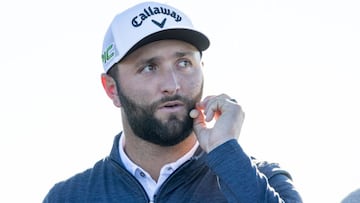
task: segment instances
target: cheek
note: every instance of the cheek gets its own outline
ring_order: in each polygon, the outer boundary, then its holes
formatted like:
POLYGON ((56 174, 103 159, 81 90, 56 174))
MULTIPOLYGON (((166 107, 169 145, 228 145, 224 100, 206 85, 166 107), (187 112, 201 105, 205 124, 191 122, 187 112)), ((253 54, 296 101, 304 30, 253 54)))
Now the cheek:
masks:
POLYGON ((185 78, 183 85, 183 89, 188 92, 192 92, 192 94, 198 94, 201 89, 202 89, 203 83, 203 76, 200 74, 199 74, 194 77, 189 78, 185 78))
POLYGON ((150 100, 151 95, 149 91, 150 90, 146 90, 137 88, 133 88, 130 93, 130 91, 127 91, 127 96, 135 102, 140 105, 148 105, 150 100))
POLYGON ((139 104, 144 104, 144 100, 145 102, 147 97, 148 98, 150 93, 148 89, 146 89, 148 86, 141 82, 132 82, 128 81, 124 84, 125 83, 120 84, 121 86, 120 88, 123 95, 124 95, 133 101, 137 101, 135 102, 139 104))

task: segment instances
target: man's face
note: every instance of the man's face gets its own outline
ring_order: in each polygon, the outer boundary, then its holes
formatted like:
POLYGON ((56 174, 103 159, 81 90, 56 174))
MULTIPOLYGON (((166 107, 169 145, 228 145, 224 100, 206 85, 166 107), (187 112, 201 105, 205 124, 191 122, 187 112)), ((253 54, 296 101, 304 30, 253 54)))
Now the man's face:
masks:
POLYGON ((151 43, 140 48, 125 58, 118 66, 118 81, 117 86, 120 102, 126 117, 127 122, 136 136, 155 144, 163 146, 170 146, 178 144, 191 134, 193 125, 193 121, 189 116, 189 111, 195 107, 196 102, 200 101, 202 95, 203 83, 202 67, 199 53, 196 48, 189 44, 184 42, 173 40, 164 40, 151 43))
POLYGON ((124 109, 128 122, 134 133, 139 137, 154 144, 162 146, 170 146, 175 145, 182 141, 189 136, 192 131, 193 124, 193 120, 187 115, 180 116, 176 114, 169 114, 168 120, 161 120, 155 116, 158 107, 164 103, 168 102, 177 101, 181 101, 185 111, 188 112, 195 107, 195 103, 201 98, 201 91, 197 97, 192 99, 179 96, 165 97, 160 100, 148 105, 139 104, 135 101, 126 96, 120 91, 119 94, 119 98, 122 104, 122 108, 124 109))

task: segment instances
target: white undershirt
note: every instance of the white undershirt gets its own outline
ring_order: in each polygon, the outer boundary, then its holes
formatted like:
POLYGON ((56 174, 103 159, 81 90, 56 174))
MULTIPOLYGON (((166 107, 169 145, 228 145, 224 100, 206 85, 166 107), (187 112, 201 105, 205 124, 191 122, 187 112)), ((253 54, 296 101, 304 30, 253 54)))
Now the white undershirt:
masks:
POLYGON ((151 202, 153 201, 153 197, 157 190, 174 171, 193 156, 195 152, 198 147, 198 142, 183 156, 176 161, 165 165, 161 168, 159 177, 157 182, 153 180, 149 173, 144 170, 129 159, 124 150, 125 142, 125 137, 123 133, 119 141, 119 151, 121 159, 125 167, 141 184, 144 188, 151 202))

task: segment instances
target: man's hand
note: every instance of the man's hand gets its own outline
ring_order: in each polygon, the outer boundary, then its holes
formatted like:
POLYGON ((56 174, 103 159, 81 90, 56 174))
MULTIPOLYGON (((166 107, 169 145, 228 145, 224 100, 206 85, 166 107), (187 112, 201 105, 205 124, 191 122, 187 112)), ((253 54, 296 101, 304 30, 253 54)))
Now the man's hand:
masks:
POLYGON ((201 102, 197 103, 196 108, 190 111, 190 117, 194 118, 194 131, 201 147, 208 153, 217 147, 226 142, 232 139, 238 139, 244 119, 245 115, 240 105, 236 103, 236 101, 231 99, 228 95, 223 94, 216 96, 208 96, 201 102), (215 118, 215 125, 211 128, 207 128, 206 123, 211 121, 215 118))

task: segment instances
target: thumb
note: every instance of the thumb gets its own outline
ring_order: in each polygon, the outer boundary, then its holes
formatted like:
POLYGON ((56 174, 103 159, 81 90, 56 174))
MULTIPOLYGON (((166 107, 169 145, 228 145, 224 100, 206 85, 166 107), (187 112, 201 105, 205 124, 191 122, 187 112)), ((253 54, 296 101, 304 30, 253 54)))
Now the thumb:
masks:
POLYGON ((198 138, 201 133, 201 131, 202 131, 206 129, 206 123, 205 118, 203 114, 200 110, 196 109, 194 109, 190 111, 189 115, 192 119, 193 117, 193 128, 195 133, 198 138))

